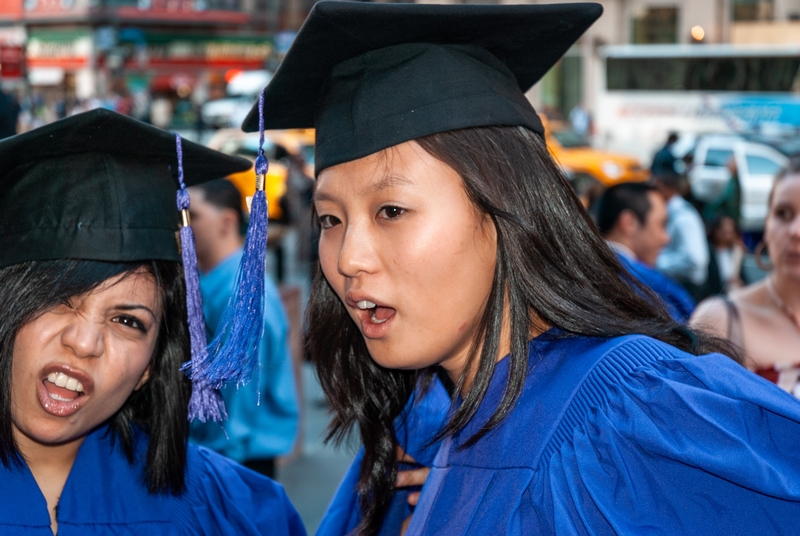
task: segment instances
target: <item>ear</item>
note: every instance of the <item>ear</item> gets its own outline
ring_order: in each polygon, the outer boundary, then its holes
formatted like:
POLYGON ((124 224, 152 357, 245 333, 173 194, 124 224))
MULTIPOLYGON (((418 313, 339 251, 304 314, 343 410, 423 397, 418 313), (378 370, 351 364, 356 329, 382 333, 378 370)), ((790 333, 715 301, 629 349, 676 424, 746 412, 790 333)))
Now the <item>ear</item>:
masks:
POLYGON ((641 225, 637 217, 631 210, 625 209, 620 213, 617 224, 618 228, 624 236, 630 236, 635 233, 639 229, 641 225))
POLYGON ((239 233, 238 226, 238 218, 234 210, 226 209, 221 212, 221 226, 225 233, 228 234, 232 231, 237 234, 239 233))
POLYGON ((142 374, 133 391, 137 391, 141 388, 148 382, 150 374, 150 364, 148 364, 148 365, 142 374))

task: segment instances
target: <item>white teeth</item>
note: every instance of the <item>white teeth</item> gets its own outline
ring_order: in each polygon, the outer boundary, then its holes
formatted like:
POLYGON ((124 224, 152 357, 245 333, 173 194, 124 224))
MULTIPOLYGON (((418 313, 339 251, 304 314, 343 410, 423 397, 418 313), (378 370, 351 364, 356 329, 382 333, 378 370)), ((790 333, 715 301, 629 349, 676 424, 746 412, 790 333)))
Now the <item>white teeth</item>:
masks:
POLYGON ((371 317, 372 324, 373 323, 374 323, 378 324, 386 322, 388 319, 389 318, 383 319, 377 319, 374 311, 371 317))
POLYGON ((366 300, 361 300, 363 301, 360 301, 356 304, 359 309, 364 310, 374 308, 376 307, 376 304, 370 301, 366 300))
POLYGON ((72 391, 80 392, 84 392, 84 386, 78 380, 60 372, 52 372, 47 376, 47 380, 57 386, 65 388, 72 391))

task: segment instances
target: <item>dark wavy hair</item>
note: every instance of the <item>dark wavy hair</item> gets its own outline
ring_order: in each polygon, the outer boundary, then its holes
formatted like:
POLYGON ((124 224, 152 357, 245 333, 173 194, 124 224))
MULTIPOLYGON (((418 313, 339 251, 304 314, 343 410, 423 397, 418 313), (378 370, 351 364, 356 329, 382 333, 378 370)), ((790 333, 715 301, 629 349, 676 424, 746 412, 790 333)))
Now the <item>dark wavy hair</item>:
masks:
MULTIPOLYGON (((429 153, 460 174, 471 202, 492 219, 497 233, 497 259, 493 283, 467 365, 455 387, 460 392, 468 370, 476 370, 474 381, 438 437, 457 432, 469 422, 484 399, 496 365, 504 307, 510 312, 511 351, 505 390, 500 404, 485 426, 465 443, 467 448, 503 420, 513 408, 526 381, 530 332, 558 326, 565 336, 613 337, 630 334, 648 335, 694 354, 719 351, 732 355, 735 351, 722 341, 688 329, 673 321, 654 294, 626 271, 606 245, 540 137, 521 127, 482 127, 439 133, 415 140, 429 153)), ((395 433, 392 425, 411 396, 417 381, 432 371, 393 370, 379 366, 370 358, 363 337, 317 265, 307 312, 306 345, 334 414, 327 439, 340 442, 356 426, 365 445, 358 488, 364 518, 355 531, 362 536, 379 532, 390 499, 397 470, 395 433)))
POLYGON ((131 395, 125 403, 107 422, 114 440, 119 442, 130 463, 134 462, 134 441, 137 426, 149 435, 144 481, 151 493, 165 492, 177 494, 183 491, 188 433, 187 407, 191 391, 191 383, 180 370, 181 364, 188 360, 190 350, 186 321, 185 288, 182 266, 178 262, 154 261, 123 263, 63 259, 46 261, 31 261, 0 269, 0 303, 4 303, 4 318, 0 325, 0 463, 6 466, 22 462, 12 432, 11 403, 11 379, 13 348, 19 329, 48 310, 75 297, 91 291, 110 278, 121 275, 125 277, 143 270, 153 275, 161 295, 163 314, 154 352, 150 362, 150 377, 146 384, 131 395))

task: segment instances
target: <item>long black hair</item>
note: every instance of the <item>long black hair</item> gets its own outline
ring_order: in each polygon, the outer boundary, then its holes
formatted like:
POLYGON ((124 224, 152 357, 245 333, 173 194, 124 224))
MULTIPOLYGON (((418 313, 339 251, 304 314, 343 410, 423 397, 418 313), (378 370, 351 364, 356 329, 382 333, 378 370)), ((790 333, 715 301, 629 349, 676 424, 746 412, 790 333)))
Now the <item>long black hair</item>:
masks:
MULTIPOLYGON (((468 371, 475 370, 474 381, 438 437, 460 431, 475 414, 486 393, 497 362, 504 308, 510 312, 511 349, 508 374, 502 401, 481 431, 464 444, 470 446, 507 416, 519 397, 527 374, 528 346, 531 330, 542 331, 553 325, 569 336, 613 337, 629 334, 648 335, 694 354, 716 351, 734 353, 725 343, 691 331, 673 321, 654 294, 625 270, 600 235, 540 137, 521 127, 482 127, 440 133, 415 140, 429 153, 460 174, 471 202, 492 219, 497 233, 497 259, 493 283, 468 361, 455 390, 460 391, 468 371)), ((377 534, 392 494, 397 468, 394 422, 409 399, 421 375, 427 377, 431 371, 407 371, 384 368, 372 361, 360 332, 317 266, 307 312, 306 345, 334 414, 327 439, 342 440, 353 427, 358 428, 365 446, 358 491, 364 517, 356 532, 363 535, 377 534)))
POLYGON ((110 433, 120 444, 129 461, 133 464, 136 427, 141 428, 149 437, 144 479, 150 493, 164 492, 179 493, 185 488, 184 478, 188 432, 187 408, 191 390, 191 383, 179 369, 189 356, 189 340, 186 322, 185 289, 182 266, 178 262, 158 261, 123 263, 63 259, 46 261, 30 261, 0 269, 0 301, 4 306, 4 318, 0 325, 0 463, 6 466, 21 462, 12 431, 11 404, 11 379, 13 348, 19 329, 48 310, 75 297, 91 291, 110 278, 121 275, 125 276, 144 270, 153 276, 161 296, 163 314, 154 352, 150 362, 150 376, 146 384, 131 395, 125 403, 108 421, 110 433))

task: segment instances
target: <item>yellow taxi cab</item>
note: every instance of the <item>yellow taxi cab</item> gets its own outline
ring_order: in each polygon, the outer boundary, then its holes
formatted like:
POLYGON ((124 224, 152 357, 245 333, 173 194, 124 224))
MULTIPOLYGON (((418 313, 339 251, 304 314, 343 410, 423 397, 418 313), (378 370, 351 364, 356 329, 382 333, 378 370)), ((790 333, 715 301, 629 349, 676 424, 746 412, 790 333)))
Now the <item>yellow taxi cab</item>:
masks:
POLYGON ((591 147, 588 139, 572 130, 567 124, 561 121, 548 120, 546 116, 540 114, 545 130, 545 140, 548 148, 554 158, 566 172, 572 182, 589 182, 593 181, 606 188, 622 182, 642 182, 648 180, 650 175, 649 170, 643 169, 637 159, 630 156, 598 150, 591 147))
MULTIPOLYGON (((315 131, 311 129, 295 129, 297 130, 265 131, 264 152, 270 163, 265 181, 265 191, 268 203, 268 215, 270 220, 282 220, 284 216, 280 201, 286 193, 288 168, 281 160, 287 155, 300 156, 305 163, 305 171, 310 177, 314 177, 314 151, 315 131)), ((255 161, 258 151, 259 133, 246 133, 237 128, 219 129, 207 143, 208 147, 226 153, 245 157, 255 161)), ((226 177, 241 191, 244 205, 246 198, 253 195, 255 191, 255 171, 254 166, 249 170, 226 177)))

